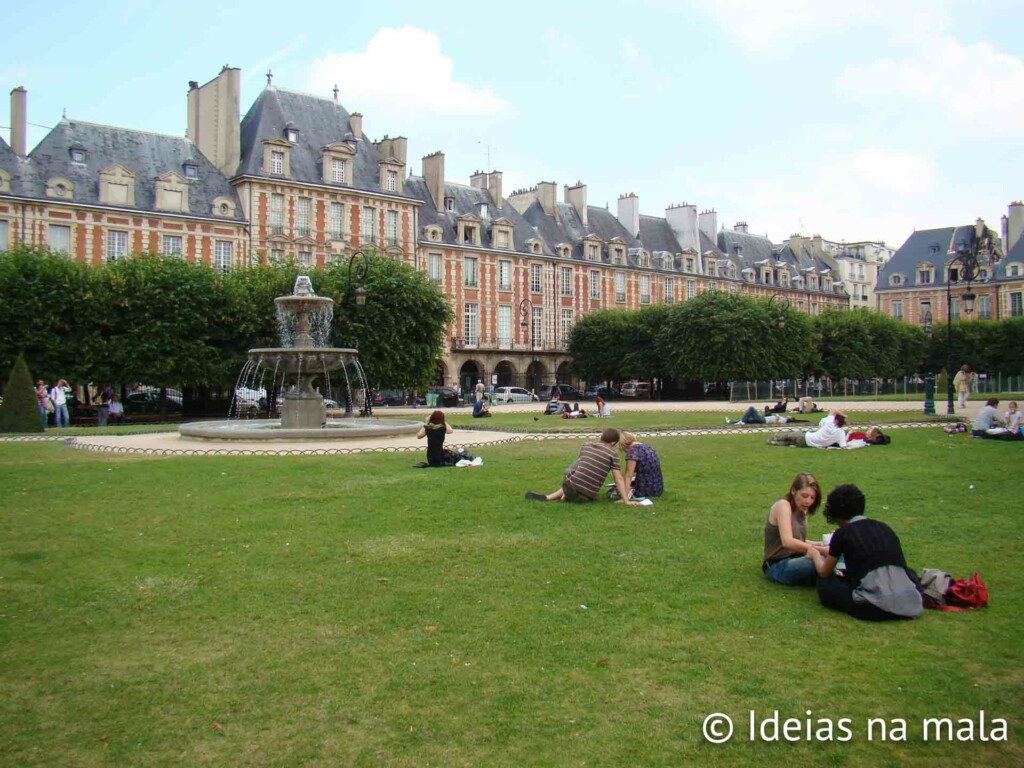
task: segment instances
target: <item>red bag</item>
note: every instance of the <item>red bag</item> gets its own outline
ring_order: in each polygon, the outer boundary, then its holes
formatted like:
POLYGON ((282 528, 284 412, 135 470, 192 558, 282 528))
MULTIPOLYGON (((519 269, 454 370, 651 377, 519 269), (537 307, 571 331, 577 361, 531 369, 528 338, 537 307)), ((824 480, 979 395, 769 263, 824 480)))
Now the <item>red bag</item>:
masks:
POLYGON ((964 611, 986 606, 988 602, 988 590, 978 573, 973 573, 969 579, 953 579, 945 595, 945 605, 932 606, 938 610, 951 611, 964 611))

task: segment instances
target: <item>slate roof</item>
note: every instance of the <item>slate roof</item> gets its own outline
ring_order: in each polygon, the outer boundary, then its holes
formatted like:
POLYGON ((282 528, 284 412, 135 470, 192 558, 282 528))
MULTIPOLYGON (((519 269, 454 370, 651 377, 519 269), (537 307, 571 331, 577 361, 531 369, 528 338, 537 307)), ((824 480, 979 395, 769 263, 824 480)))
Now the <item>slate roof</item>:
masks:
POLYGON ((6 171, 10 177, 10 194, 17 195, 25 195, 24 188, 24 181, 23 177, 25 173, 23 167, 25 164, 14 152, 4 139, 0 136, 0 168, 6 171))
POLYGON ((666 252, 673 255, 680 253, 683 249, 665 218, 646 215, 639 215, 639 238, 645 249, 652 253, 657 252, 666 252))
POLYGON ((102 205, 99 198, 99 173, 112 165, 121 165, 134 175, 135 204, 129 208, 166 214, 155 207, 157 177, 174 172, 185 178, 184 164, 195 164, 198 178, 189 180, 189 215, 244 221, 242 207, 234 189, 214 165, 186 138, 138 131, 79 121, 63 119, 31 152, 27 161, 21 161, 21 195, 45 199, 45 188, 49 179, 61 175, 74 185, 73 198, 69 202, 102 205), (235 217, 212 217, 213 200, 223 196, 234 203, 235 217), (71 148, 86 150, 85 163, 71 162, 71 148))
MULTIPOLYGON (((974 224, 915 231, 896 252, 886 265, 879 272, 875 290, 904 290, 918 286, 918 266, 929 263, 933 268, 933 282, 926 285, 933 287, 937 284, 944 284, 946 262, 951 258, 948 251, 957 249, 957 244, 971 241, 977 236, 974 224), (890 277, 898 273, 904 277, 904 282, 898 286, 890 285, 890 277)), ((1019 242, 1010 252, 995 265, 989 264, 983 256, 979 259, 990 271, 989 281, 1016 280, 1020 278, 1007 278, 1006 267, 1013 260, 1024 264, 1024 242, 1019 242)))
POLYGON ((263 168, 263 141, 270 139, 286 139, 285 130, 290 127, 299 130, 298 141, 290 149, 290 179, 299 182, 323 184, 322 149, 328 145, 348 141, 355 149, 353 182, 350 186, 365 190, 380 191, 379 163, 382 158, 373 143, 364 136, 356 140, 352 132, 350 113, 335 101, 268 85, 260 94, 241 121, 241 154, 237 175, 270 176, 263 168))

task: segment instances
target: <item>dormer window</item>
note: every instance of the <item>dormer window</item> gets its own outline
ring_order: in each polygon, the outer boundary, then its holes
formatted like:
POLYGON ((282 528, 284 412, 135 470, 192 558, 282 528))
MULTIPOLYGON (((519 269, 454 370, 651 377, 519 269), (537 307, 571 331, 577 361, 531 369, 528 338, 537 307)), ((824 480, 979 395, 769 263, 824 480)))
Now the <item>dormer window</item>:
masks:
POLYGON ((564 258, 569 258, 571 254, 571 250, 569 246, 565 245, 562 245, 559 250, 560 256, 564 258))
POLYGON ((77 163, 85 163, 87 155, 85 149, 79 148, 72 148, 70 151, 70 158, 72 162, 77 163))
POLYGON ((625 254, 624 249, 621 247, 615 247, 613 250, 613 262, 618 265, 624 264, 625 254))
POLYGON ((346 161, 339 159, 331 159, 331 182, 337 184, 342 184, 346 183, 347 176, 346 169, 346 161))
POLYGON ((638 265, 641 267, 650 267, 650 254, 646 251, 641 251, 638 255, 638 265))
POLYGON ((1016 278, 1021 277, 1022 273, 1022 265, 1017 262, 1013 262, 1008 264, 1006 268, 1006 273, 1007 277, 1016 278))
POLYGON ((391 192, 397 191, 398 185, 398 173, 394 170, 387 170, 386 173, 385 186, 385 190, 391 192))
POLYGON ((889 281, 890 286, 896 287, 904 285, 904 276, 900 274, 894 274, 890 276, 889 281))
POLYGON ((444 206, 445 210, 450 212, 454 211, 455 207, 454 202, 455 204, 454 198, 450 197, 444 197, 444 206))
POLYGON ((191 163, 187 163, 183 165, 184 174, 185 178, 189 180, 193 180, 198 178, 198 169, 197 165, 191 163))
POLYGON ((271 154, 271 173, 278 175, 283 174, 284 164, 284 152, 274 151, 271 154))
POLYGON ((469 244, 475 244, 477 241, 477 234, 478 230, 476 226, 470 225, 464 225, 463 230, 463 242, 469 244))
POLYGON ((933 283, 933 278, 934 270, 931 264, 919 264, 917 270, 917 283, 920 285, 927 285, 933 283))
POLYGON ((135 206, 134 183, 134 175, 121 165, 114 165, 100 171, 100 202, 114 205, 135 206))
POLYGON ((50 179, 47 183, 45 191, 46 197, 62 199, 72 199, 74 196, 74 188, 72 183, 67 179, 63 177, 55 177, 50 179))
POLYGON ((189 212, 188 186, 184 178, 179 174, 171 172, 157 178, 155 186, 156 195, 155 204, 158 210, 177 212, 189 212))
POLYGON ((587 249, 587 259, 593 261, 597 261, 599 257, 599 246, 596 244, 588 244, 587 249))
POLYGON ((292 127, 288 127, 285 132, 285 136, 287 141, 292 144, 298 144, 299 133, 298 129, 292 127))

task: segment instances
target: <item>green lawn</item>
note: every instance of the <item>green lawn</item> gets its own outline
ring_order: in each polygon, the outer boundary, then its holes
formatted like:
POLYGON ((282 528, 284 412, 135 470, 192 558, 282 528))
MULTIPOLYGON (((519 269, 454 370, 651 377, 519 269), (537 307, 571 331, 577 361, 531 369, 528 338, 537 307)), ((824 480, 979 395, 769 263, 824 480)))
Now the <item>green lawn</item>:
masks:
MULTIPOLYGON (((578 447, 577 441, 544 441, 480 448, 484 467, 416 471, 414 454, 307 457, 135 458, 67 450, 57 443, 0 443, 0 614, 0 766, 64 766, 683 766, 1007 766, 1024 764, 1019 731, 1024 706, 1022 532, 1019 473, 1024 445, 948 437, 937 428, 894 431, 893 445, 848 452, 768 447, 761 435, 654 438, 666 471, 667 494, 651 508, 528 502, 524 490, 553 490, 578 447), (912 565, 940 567, 962 576, 980 570, 991 591, 991 607, 968 614, 928 613, 917 622, 873 625, 823 610, 812 591, 770 586, 759 573, 762 528, 767 508, 800 469, 815 472, 825 487, 856 481, 868 495, 869 513, 894 525, 912 565), (747 738, 749 711, 757 717, 850 718, 851 741, 765 743, 747 738), (924 743, 923 717, 977 718, 1008 720, 1009 742, 924 743), (738 721, 733 742, 713 746, 701 736, 702 719, 717 711, 738 721), (907 719, 906 741, 867 741, 867 717, 907 719)), ((817 516, 808 526, 815 537, 827 529, 817 516)))
MULTIPOLYGON (((599 432, 608 426, 635 431, 723 428, 726 415, 735 420, 746 410, 738 408, 733 412, 649 411, 613 411, 611 418, 562 419, 558 416, 543 416, 540 408, 536 412, 504 411, 498 407, 490 418, 474 418, 468 413, 447 411, 446 419, 457 428, 528 432, 533 431, 556 432, 599 432)), ((949 420, 944 417, 925 417, 921 410, 908 411, 851 411, 847 414, 853 426, 910 422, 945 423, 949 420)), ((815 427, 825 412, 802 415, 791 414, 808 422, 792 424, 792 428, 815 427)), ((744 429, 741 425, 734 429, 744 429)))

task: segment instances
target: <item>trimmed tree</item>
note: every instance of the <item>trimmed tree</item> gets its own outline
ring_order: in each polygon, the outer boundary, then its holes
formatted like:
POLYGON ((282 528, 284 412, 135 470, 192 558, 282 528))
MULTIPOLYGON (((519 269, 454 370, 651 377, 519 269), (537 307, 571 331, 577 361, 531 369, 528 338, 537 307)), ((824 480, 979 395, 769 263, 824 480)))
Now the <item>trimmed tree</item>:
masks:
POLYGON ((19 354, 14 363, 4 391, 3 401, 0 405, 0 432, 27 433, 38 433, 44 431, 40 416, 32 379, 23 355, 19 354))

